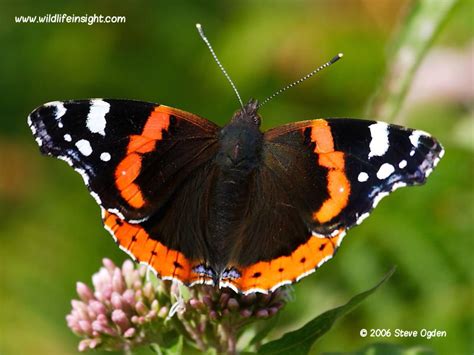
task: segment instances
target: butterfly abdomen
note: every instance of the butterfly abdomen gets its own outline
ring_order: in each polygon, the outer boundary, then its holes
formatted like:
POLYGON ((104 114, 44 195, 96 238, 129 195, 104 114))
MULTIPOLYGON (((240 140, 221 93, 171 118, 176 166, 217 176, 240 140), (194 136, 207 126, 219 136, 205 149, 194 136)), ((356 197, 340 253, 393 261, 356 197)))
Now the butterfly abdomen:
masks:
POLYGON ((246 205, 251 175, 243 174, 237 170, 228 170, 222 169, 215 182, 211 200, 209 220, 209 245, 212 250, 209 254, 211 258, 210 263, 214 270, 218 273, 224 269, 228 262, 232 253, 232 249, 235 244, 234 237, 239 229, 242 222, 243 214, 246 205))

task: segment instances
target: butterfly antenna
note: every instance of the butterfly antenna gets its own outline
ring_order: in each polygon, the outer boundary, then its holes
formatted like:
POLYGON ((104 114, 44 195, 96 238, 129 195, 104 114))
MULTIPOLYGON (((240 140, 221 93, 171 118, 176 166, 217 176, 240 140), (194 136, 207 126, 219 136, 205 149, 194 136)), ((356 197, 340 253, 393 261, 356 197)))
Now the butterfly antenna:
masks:
POLYGON ((229 82, 233 89, 235 93, 242 108, 244 108, 244 106, 238 91, 235 85, 228 74, 223 66, 217 57, 209 41, 205 35, 203 30, 201 24, 196 24, 196 27, 203 41, 204 41, 212 55, 217 64, 229 82))
POLYGON ((258 107, 259 108, 266 104, 267 103, 271 100, 285 91, 299 84, 308 79, 323 69, 333 64, 343 57, 343 53, 340 53, 334 57, 329 61, 322 65, 317 68, 303 77, 297 80, 283 88, 279 90, 270 96, 265 99, 258 107))

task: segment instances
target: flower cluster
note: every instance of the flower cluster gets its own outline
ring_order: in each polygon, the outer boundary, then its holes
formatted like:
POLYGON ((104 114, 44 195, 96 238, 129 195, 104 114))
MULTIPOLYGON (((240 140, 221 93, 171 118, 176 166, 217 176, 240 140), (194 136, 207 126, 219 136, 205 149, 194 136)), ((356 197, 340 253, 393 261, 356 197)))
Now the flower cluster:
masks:
POLYGON ((80 300, 72 300, 72 312, 66 317, 68 325, 76 334, 85 338, 79 345, 79 350, 82 351, 100 346, 107 350, 127 350, 139 345, 148 343, 156 334, 147 334, 145 327, 149 325, 158 330, 165 330, 164 324, 169 311, 169 299, 162 302, 156 297, 156 293, 160 291, 159 287, 153 286, 151 282, 146 282, 146 271, 144 267, 136 269, 130 260, 126 261, 120 269, 110 259, 104 259, 102 268, 92 278, 94 292, 82 282, 77 282, 77 290, 80 300))
POLYGON ((162 346, 170 339, 182 336, 196 347, 202 350, 213 348, 219 352, 236 353, 236 344, 242 329, 257 320, 266 319, 276 314, 288 301, 288 289, 280 289, 268 295, 258 294, 240 295, 229 289, 218 289, 214 287, 203 285, 187 288, 176 283, 150 278, 146 266, 135 266, 132 261, 126 260, 121 267, 117 267, 110 259, 104 259, 102 268, 92 277, 93 289, 81 282, 77 282, 77 290, 80 300, 72 300, 72 312, 66 317, 68 325, 72 331, 83 338, 79 344, 79 350, 83 351, 100 347, 105 350, 122 350, 127 351, 146 344, 155 344, 162 346))
POLYGON ((238 336, 243 328, 258 320, 270 318, 283 308, 289 298, 287 289, 281 289, 269 294, 258 294, 240 295, 229 289, 218 289, 214 287, 204 285, 189 289, 190 297, 184 304, 183 311, 178 313, 178 318, 185 327, 188 333, 199 349, 204 350, 212 347, 216 349, 218 353, 235 353, 238 336))

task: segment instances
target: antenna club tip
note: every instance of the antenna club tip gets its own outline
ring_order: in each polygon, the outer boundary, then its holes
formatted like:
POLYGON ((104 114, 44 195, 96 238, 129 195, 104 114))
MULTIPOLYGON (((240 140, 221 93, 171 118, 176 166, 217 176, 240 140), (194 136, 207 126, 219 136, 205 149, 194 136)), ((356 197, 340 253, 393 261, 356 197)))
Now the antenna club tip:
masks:
POLYGON ((195 25, 197 29, 201 29, 202 27, 200 23, 196 23, 196 25, 195 25))
POLYGON ((334 64, 337 61, 343 57, 343 53, 339 53, 329 61, 330 64, 334 64))

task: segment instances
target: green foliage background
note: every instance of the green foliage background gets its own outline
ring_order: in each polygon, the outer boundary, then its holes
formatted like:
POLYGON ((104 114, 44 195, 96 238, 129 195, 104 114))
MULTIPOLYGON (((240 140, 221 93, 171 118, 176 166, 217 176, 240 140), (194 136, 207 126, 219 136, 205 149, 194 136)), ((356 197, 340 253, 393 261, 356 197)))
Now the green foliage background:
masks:
MULTIPOLYGON (((0 354, 75 354, 78 340, 66 326, 64 317, 69 311, 77 280, 88 281, 105 255, 120 263, 126 256, 102 227, 98 208, 87 192, 80 177, 64 164, 41 156, 26 124, 26 117, 35 107, 48 101, 92 97, 126 98, 157 102, 180 108, 224 124, 238 107, 233 93, 197 35, 195 22, 202 23, 220 58, 239 88, 244 100, 253 97, 262 99, 288 82, 298 78, 341 51, 345 53, 344 59, 315 78, 284 94, 261 110, 264 129, 292 121, 322 117, 364 117, 370 99, 383 80, 388 62, 389 47, 411 2, 390 0, 328 1, 287 0, 263 1, 112 1, 40 2, 27 0, 0 3, 0 261, 0 354), (44 15, 48 13, 126 15, 127 24, 15 24, 14 15, 44 15)), ((446 148, 446 155, 424 188, 402 189, 383 201, 369 219, 349 233, 335 259, 294 287, 295 299, 282 314, 275 336, 296 328, 326 309, 333 308, 371 285, 395 263, 399 269, 389 282, 366 303, 348 316, 317 344, 314 352, 353 351, 379 341, 426 346, 446 354, 472 353, 473 218, 474 214, 472 132, 472 108, 452 103, 432 102, 404 112, 403 124, 430 132, 439 138, 446 148), (448 337, 428 340, 421 338, 360 338, 360 328, 447 330, 448 337), (458 139, 460 127, 467 127, 470 143, 464 144, 458 139)), ((457 5, 433 45, 464 49, 472 39, 472 1, 464 1, 457 5)))

